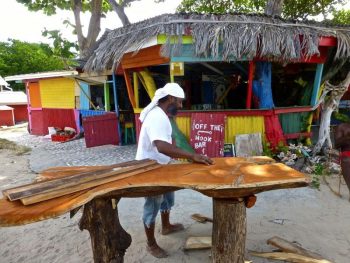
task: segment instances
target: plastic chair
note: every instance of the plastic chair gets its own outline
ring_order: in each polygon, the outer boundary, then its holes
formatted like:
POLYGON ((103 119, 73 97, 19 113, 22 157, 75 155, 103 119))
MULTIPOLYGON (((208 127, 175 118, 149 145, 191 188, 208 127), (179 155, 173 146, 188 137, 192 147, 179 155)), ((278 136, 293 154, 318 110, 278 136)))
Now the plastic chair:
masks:
POLYGON ((125 144, 131 143, 132 144, 136 143, 135 142, 135 134, 134 123, 132 122, 125 122, 124 125, 124 140, 125 144))

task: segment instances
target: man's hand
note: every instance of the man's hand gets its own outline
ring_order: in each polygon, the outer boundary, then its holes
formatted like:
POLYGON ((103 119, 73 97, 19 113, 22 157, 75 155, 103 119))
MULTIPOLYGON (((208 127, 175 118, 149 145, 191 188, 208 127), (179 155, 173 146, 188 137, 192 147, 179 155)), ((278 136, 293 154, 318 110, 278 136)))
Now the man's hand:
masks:
POLYGON ((212 160, 208 157, 204 155, 198 154, 193 154, 192 159, 194 162, 201 163, 205 164, 210 165, 214 163, 213 160, 212 160))

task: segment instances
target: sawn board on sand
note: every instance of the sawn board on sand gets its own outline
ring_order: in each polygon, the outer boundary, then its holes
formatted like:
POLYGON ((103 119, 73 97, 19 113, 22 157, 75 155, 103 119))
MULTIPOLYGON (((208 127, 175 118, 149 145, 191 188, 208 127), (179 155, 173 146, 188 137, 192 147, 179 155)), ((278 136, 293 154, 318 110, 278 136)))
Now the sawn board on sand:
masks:
MULTIPOLYGON (((65 213, 79 206, 83 205, 96 197, 102 196, 125 197, 139 197, 152 195, 167 191, 187 188, 195 190, 211 197, 220 198, 234 198, 246 196, 269 190, 278 189, 300 187, 306 186, 310 180, 303 174, 285 165, 278 163, 273 163, 272 159, 265 157, 250 157, 248 158, 214 158, 215 164, 210 166, 199 164, 180 164, 164 165, 157 169, 101 185, 96 187, 27 206, 22 205, 20 201, 10 201, 6 199, 0 199, 0 226, 20 225, 55 217, 65 213)), ((71 173, 65 168, 61 174, 58 168, 41 173, 48 178, 70 176, 77 173, 76 169, 71 173)), ((92 167, 86 167, 87 172, 92 167)))

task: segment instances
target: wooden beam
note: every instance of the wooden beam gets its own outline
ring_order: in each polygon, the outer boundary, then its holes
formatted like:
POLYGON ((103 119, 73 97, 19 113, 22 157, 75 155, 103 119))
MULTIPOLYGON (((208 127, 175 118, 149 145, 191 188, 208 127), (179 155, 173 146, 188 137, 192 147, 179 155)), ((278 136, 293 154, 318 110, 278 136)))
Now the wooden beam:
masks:
POLYGON ((125 81, 126 83, 128 94, 129 99, 131 104, 133 108, 136 108, 136 103, 133 90, 132 84, 130 80, 129 74, 129 70, 125 69, 123 69, 125 81))
POLYGON ((329 261, 324 259, 321 260, 308 257, 300 255, 293 253, 278 252, 274 252, 268 253, 270 252, 264 253, 254 252, 250 252, 251 255, 258 257, 273 259, 289 262, 298 263, 333 263, 329 261))
POLYGON ((104 84, 104 91, 105 107, 105 111, 110 111, 110 98, 109 85, 106 81, 104 84))
POLYGON ((137 72, 133 72, 133 77, 134 89, 135 103, 135 107, 138 108, 139 108, 139 81, 138 77, 137 72))
POLYGON ((246 105, 246 109, 251 109, 252 95, 253 80, 255 68, 255 62, 250 60, 249 65, 248 81, 247 92, 246 105))

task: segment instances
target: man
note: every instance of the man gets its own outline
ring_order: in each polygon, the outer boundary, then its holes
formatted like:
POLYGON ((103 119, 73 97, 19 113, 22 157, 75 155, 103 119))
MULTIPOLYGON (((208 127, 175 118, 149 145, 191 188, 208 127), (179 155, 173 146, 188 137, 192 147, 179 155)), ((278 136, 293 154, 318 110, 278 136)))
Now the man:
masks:
POLYGON ((340 148, 340 156, 342 172, 343 176, 348 187, 350 192, 350 123, 343 123, 339 125, 338 125, 335 132, 335 146, 336 148, 340 148))
MULTIPOLYGON (((164 87, 157 90, 154 97, 151 102, 140 114, 140 119, 142 123, 142 127, 140 133, 137 151, 136 160, 140 160, 148 158, 155 160, 161 164, 168 164, 172 158, 183 158, 208 165, 213 163, 211 159, 206 156, 187 152, 177 147, 172 144, 172 130, 170 121, 168 115, 175 116, 178 109, 182 109, 182 103, 185 97, 184 91, 177 83, 167 83, 164 87)), ((174 205, 174 192, 170 192, 159 196, 146 197, 145 200, 143 215, 143 220, 147 241, 147 249, 149 253, 158 258, 162 258, 167 257, 167 253, 163 249, 159 247, 154 236, 155 224, 155 220, 159 210, 161 211, 162 230, 161 233, 165 235, 179 231, 184 229, 183 225, 179 224, 171 224, 169 219, 171 207, 174 205)))

